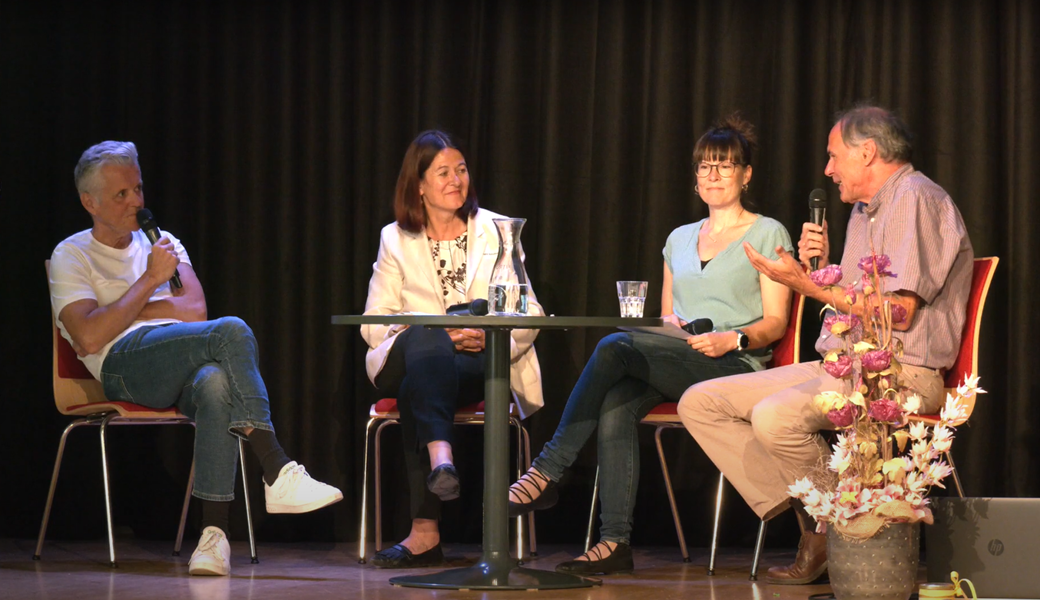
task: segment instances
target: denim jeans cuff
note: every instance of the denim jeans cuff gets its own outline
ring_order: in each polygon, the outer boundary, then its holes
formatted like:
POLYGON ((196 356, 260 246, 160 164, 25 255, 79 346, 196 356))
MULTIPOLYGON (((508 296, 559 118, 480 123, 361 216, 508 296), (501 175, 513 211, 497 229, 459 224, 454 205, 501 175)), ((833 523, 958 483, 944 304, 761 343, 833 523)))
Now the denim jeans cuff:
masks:
POLYGON ((258 429, 274 432, 274 428, 271 424, 264 422, 245 420, 231 422, 228 427, 229 433, 247 441, 248 441, 247 437, 243 434, 239 433, 239 431, 247 428, 258 429))
POLYGON ((553 463, 540 454, 532 463, 532 468, 537 470, 551 480, 558 483, 563 476, 564 470, 560 469, 557 473, 553 468, 553 463))
POLYGON ((234 500, 234 493, 226 495, 214 494, 208 494, 194 489, 192 492, 192 496, 203 500, 214 501, 229 502, 234 500))
POLYGON ((630 545, 630 540, 627 538, 611 536, 603 536, 600 541, 604 541, 611 542, 617 544, 623 544, 630 545))

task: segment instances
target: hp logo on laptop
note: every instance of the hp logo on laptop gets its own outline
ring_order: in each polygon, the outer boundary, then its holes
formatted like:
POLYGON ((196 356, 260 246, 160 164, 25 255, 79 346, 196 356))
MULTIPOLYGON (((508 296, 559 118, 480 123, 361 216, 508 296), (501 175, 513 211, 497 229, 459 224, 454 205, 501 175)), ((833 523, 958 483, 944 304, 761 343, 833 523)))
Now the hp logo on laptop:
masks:
POLYGON ((1001 555, 1004 551, 1004 545, 1002 541, 998 539, 994 539, 989 542, 988 546, 988 550, 992 556, 997 556, 1001 555))

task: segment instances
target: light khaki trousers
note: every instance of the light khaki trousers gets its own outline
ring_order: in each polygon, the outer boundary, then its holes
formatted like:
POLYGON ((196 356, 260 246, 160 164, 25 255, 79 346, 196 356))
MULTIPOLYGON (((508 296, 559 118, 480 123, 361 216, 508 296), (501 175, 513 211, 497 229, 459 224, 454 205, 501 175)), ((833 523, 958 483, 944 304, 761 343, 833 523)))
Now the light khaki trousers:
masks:
MULTIPOLYGON (((818 431, 834 428, 833 424, 813 407, 813 398, 823 391, 843 391, 844 381, 833 378, 823 370, 821 360, 705 381, 689 388, 681 398, 677 411, 684 425, 705 452, 761 519, 769 519, 784 511, 789 503, 788 487, 815 468, 824 466, 831 451, 818 431)), ((944 401, 943 380, 939 370, 903 365, 901 380, 922 397, 921 413, 936 413, 944 401)))

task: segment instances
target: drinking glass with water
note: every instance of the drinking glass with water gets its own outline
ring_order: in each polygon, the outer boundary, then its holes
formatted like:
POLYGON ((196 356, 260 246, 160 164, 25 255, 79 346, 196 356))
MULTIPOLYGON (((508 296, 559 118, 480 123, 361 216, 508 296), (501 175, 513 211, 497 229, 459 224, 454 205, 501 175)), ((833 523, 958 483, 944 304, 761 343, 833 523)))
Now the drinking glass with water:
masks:
POLYGON ((617 281, 617 288, 621 317, 630 318, 641 318, 643 314, 648 282, 644 281, 617 281))

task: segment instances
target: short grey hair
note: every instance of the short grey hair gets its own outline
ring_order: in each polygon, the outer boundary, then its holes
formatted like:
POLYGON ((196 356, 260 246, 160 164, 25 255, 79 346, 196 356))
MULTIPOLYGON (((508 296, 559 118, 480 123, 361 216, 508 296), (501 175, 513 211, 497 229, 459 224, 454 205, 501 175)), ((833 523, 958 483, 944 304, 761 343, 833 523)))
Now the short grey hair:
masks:
POLYGON ((105 141, 94 145, 83 152, 74 170, 74 180, 78 193, 92 193, 97 187, 96 176, 99 169, 107 164, 132 165, 140 169, 136 146, 131 142, 105 141))
POLYGON ((903 163, 910 162, 912 154, 912 137, 906 125, 896 114, 881 107, 863 104, 857 106, 838 115, 837 122, 840 126, 843 142, 850 147, 858 147, 869 138, 874 141, 878 151, 878 155, 883 161, 903 163))

